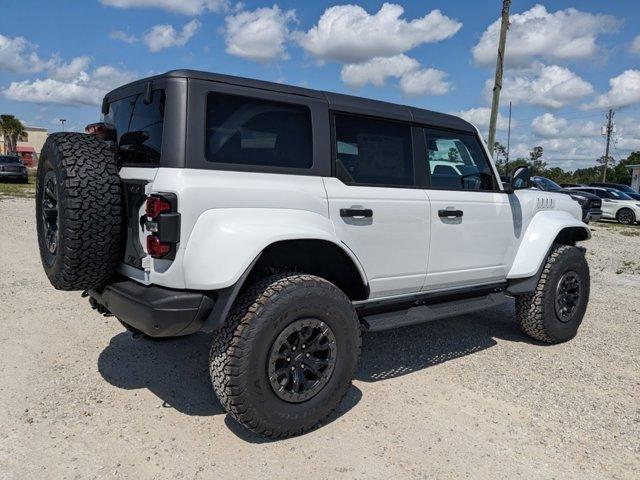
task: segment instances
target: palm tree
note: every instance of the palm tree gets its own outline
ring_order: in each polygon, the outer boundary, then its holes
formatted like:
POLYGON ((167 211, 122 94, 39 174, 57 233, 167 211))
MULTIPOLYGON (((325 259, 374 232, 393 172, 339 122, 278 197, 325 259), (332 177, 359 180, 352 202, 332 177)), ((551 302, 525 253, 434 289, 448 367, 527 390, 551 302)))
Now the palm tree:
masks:
POLYGON ((9 153, 16 152, 17 148, 17 141, 22 136, 27 134, 24 125, 14 115, 2 114, 0 117, 0 134, 3 135, 5 143, 5 150, 9 153))

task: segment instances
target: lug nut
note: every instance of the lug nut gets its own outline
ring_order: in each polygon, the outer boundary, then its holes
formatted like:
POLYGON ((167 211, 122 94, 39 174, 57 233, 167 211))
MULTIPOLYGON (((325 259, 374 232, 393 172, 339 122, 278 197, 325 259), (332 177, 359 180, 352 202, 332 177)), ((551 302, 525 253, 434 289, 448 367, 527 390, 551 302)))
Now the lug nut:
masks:
POLYGON ((310 354, 308 353, 306 353, 306 358, 309 358, 310 356, 310 354))
POLYGON ((295 345, 294 347, 293 345, 292 350, 295 351, 296 349, 295 345))
POLYGON ((291 366, 291 370, 294 371, 295 370, 295 366, 291 366))
POLYGON ((304 344, 302 344, 302 349, 305 349, 306 347, 306 345, 304 344))
POLYGON ((288 356, 286 359, 287 362, 290 362, 291 360, 290 356, 289 358, 288 356))
POLYGON ((302 363, 301 368, 304 369, 305 367, 304 363, 303 365, 302 363))

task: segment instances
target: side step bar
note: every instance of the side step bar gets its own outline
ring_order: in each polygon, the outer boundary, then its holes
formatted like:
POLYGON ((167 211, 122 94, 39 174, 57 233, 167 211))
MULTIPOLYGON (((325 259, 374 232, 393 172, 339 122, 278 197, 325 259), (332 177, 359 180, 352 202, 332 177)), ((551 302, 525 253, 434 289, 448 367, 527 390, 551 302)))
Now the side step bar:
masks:
POLYGON ((365 310, 360 317, 365 330, 372 331, 379 331, 437 320, 461 315, 501 305, 507 302, 508 298, 503 291, 494 291, 483 295, 449 300, 415 306, 399 310, 368 314, 365 310))

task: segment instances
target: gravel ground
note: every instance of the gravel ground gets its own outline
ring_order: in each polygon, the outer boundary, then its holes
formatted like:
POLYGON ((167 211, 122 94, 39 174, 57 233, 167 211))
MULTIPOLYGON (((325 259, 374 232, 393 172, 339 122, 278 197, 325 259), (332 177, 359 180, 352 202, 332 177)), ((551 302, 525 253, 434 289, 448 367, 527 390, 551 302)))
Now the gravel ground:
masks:
POLYGON ((594 239, 587 244, 592 277, 592 299, 578 337, 565 345, 545 346, 528 340, 516 329, 512 304, 473 315, 364 336, 361 366, 344 404, 325 426, 302 437, 275 442, 266 441, 243 430, 224 414, 210 387, 206 364, 210 338, 203 333, 175 341, 134 340, 114 319, 100 317, 77 292, 59 292, 51 288, 40 265, 35 237, 33 200, 4 199, 0 201, 0 353, 0 479, 73 478, 317 478, 548 478, 565 479, 640 478, 640 331, 640 226, 623 228, 610 224, 594 224, 594 239))

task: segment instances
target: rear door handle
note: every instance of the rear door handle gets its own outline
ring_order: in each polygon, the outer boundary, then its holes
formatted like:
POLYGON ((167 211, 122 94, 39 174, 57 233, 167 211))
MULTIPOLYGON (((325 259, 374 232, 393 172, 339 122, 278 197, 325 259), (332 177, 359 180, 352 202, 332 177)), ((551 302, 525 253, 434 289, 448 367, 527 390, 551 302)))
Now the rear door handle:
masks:
POLYGON ((340 209, 340 216, 344 218, 347 217, 351 217, 368 218, 372 217, 373 213, 372 209, 349 208, 340 209))
POLYGON ((456 210, 442 209, 438 211, 438 216, 442 218, 458 218, 463 216, 463 211, 461 210, 456 210))

